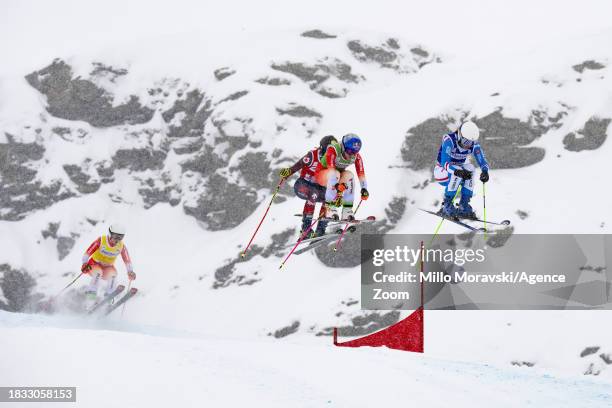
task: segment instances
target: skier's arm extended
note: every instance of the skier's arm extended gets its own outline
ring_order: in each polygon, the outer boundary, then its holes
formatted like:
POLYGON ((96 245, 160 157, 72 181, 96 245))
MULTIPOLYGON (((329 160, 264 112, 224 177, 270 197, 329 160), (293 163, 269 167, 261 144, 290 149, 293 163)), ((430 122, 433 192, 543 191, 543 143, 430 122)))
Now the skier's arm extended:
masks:
POLYGON ((290 177, 292 175, 303 168, 303 167, 311 164, 313 159, 312 156, 312 152, 310 151, 297 161, 295 164, 288 168, 283 168, 280 173, 281 177, 286 178, 290 177))
POLYGON ((473 150, 473 154, 480 167, 482 171, 483 172, 488 173, 489 169, 489 166, 487 161, 483 150, 478 142, 475 142, 473 150))

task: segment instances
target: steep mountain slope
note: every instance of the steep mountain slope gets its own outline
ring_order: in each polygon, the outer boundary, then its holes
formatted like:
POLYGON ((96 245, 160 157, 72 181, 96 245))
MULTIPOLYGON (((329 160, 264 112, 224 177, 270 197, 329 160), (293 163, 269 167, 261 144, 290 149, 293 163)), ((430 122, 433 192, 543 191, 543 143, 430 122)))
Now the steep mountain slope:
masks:
MULTIPOLYGON (((314 146, 322 135, 356 132, 363 136, 366 171, 372 196, 360 212, 379 218, 370 231, 401 233, 431 232, 437 221, 417 211, 419 207, 434 208, 442 190, 431 182, 431 170, 440 136, 469 115, 483 128, 483 144, 493 167, 487 198, 490 218, 511 218, 515 233, 606 233, 610 224, 605 191, 596 184, 610 151, 609 133, 612 108, 609 41, 612 34, 595 6, 588 14, 590 25, 561 27, 560 21, 574 21, 563 4, 560 15, 545 20, 551 3, 529 7, 531 23, 510 35, 501 32, 486 7, 475 5, 469 10, 491 36, 490 45, 475 29, 455 36, 415 20, 409 28, 397 16, 356 29, 333 20, 345 11, 367 21, 366 12, 329 9, 330 15, 314 20, 308 10, 302 23, 285 26, 271 17, 248 20, 249 30, 214 30, 219 21, 203 28, 191 15, 183 27, 154 29, 139 23, 127 39, 119 29, 78 41, 73 34, 63 46, 24 32, 23 47, 3 45, 2 50, 15 59, 0 71, 0 237, 2 271, 26 270, 37 282, 36 290, 47 296, 57 293, 77 270, 83 250, 116 219, 129 225, 128 243, 138 274, 139 297, 130 306, 127 321, 243 339, 292 336, 305 344, 315 343, 335 325, 345 334, 366 334, 397 321, 402 315, 396 311, 376 313, 359 310, 358 237, 350 237, 338 256, 323 250, 293 258, 282 272, 277 268, 286 252, 279 248, 296 237, 300 203, 286 184, 248 258, 240 260, 239 253, 259 219, 278 180, 277 171, 314 146), (37 39, 50 47, 35 54, 37 39), (526 41, 541 32, 534 45, 526 41), (327 24, 305 26, 313 20, 327 24)), ((428 321, 428 351, 435 355, 510 364, 516 361, 579 374, 607 369, 611 349, 598 313, 510 313, 480 314, 435 312, 428 321), (519 348, 506 347, 498 337, 487 346, 454 336, 468 326, 471 333, 486 335, 495 328, 509 338, 530 339, 519 348), (585 331, 570 344, 564 336, 566 328, 581 324, 585 331), (537 321, 554 321, 547 333, 536 333, 537 321), (601 348, 581 358, 579 354, 589 346, 601 348), (552 341, 558 344, 548 354, 543 349, 552 341)), ((79 20, 71 27, 63 15, 58 33, 65 35, 85 24, 79 20)), ((25 18, 31 7, 13 5, 14 18, 25 18)), ((444 15, 439 26, 449 28, 454 20, 444 15)), ((276 4, 274 11, 297 17, 276 4)), ((163 12, 154 5, 156 22, 163 12)), ((92 19, 103 22, 103 11, 92 19)), ((447 224, 447 233, 460 230, 447 224)), ((245 16, 236 16, 236 28, 245 16)))

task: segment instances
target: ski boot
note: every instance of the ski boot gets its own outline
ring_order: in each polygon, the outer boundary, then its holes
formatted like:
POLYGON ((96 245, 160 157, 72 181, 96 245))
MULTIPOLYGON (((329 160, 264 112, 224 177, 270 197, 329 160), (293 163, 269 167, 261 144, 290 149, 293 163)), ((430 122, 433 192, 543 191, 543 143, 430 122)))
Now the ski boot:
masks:
POLYGON ((477 219, 476 215, 473 209, 469 203, 471 197, 466 196, 462 195, 459 205, 459 207, 457 210, 457 216, 461 218, 468 219, 477 219))
POLYGON ((342 211, 342 215, 341 219, 344 221, 353 221, 355 220, 354 213, 352 209, 352 206, 343 206, 342 211))
POLYGON ((439 215, 452 219, 456 219, 458 211, 453 202, 453 197, 451 196, 447 196, 445 195, 442 205, 441 209, 438 212, 439 215))
MULTIPOLYGON (((352 211, 352 206, 343 206, 341 215, 341 219, 344 221, 354 221, 355 219, 353 209, 352 211)), ((351 225, 348 229, 349 232, 353 232, 357 229, 355 225, 351 225)), ((342 228, 337 228, 335 232, 338 234, 342 234, 344 227, 343 225, 342 228)))
POLYGON ((303 215, 302 222, 302 226, 301 228, 299 237, 304 239, 308 239, 313 237, 314 236, 314 232, 310 226, 312 225, 313 219, 312 215, 310 214, 308 215, 303 215), (304 233, 307 235, 303 237, 304 233), (308 231, 307 233, 305 232, 308 231))
POLYGON ((84 300, 83 307, 87 310, 88 310, 96 304, 99 300, 97 295, 97 291, 93 290, 86 290, 84 293, 84 300))

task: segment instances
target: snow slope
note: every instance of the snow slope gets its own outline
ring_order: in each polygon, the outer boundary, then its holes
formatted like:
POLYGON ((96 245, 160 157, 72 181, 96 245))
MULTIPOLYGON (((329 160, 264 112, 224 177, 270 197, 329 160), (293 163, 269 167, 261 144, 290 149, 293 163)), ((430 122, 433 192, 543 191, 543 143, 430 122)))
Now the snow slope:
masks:
POLYGON ((77 386, 77 404, 69 403, 64 406, 108 407, 167 406, 198 407, 204 404, 219 407, 236 407, 250 405, 273 407, 364 407, 412 404, 424 407, 446 407, 450 404, 459 407, 517 407, 530 405, 540 407, 608 407, 612 401, 612 389, 609 382, 591 377, 585 379, 547 374, 526 369, 440 359, 390 350, 372 349, 335 349, 323 343, 306 345, 290 341, 280 342, 268 340, 232 340, 160 331, 150 327, 106 323, 97 325, 77 319, 34 318, 0 313, 0 349, 14 350, 2 360, 13 369, 0 372, 0 382, 5 386, 28 384, 56 384, 77 386), (37 361, 37 369, 33 370, 23 361, 37 361), (45 337, 46 348, 40 348, 37 340, 45 337))

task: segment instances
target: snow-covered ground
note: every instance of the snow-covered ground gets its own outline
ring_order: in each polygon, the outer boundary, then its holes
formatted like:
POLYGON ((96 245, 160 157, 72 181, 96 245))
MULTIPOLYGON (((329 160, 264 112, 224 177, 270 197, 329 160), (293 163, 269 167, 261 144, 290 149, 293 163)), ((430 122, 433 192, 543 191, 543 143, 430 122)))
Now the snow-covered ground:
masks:
POLYGON ((242 340, 213 337, 116 322, 93 323, 79 319, 28 317, 0 313, 0 349, 12 351, 3 355, 3 365, 12 369, 0 372, 0 380, 4 386, 57 384, 77 387, 78 406, 95 408, 113 406, 132 407, 149 406, 167 406, 198 407, 204 405, 220 407, 262 406, 269 407, 365 407, 413 404, 423 407, 486 407, 609 407, 612 402, 612 390, 608 381, 600 378, 554 375, 525 368, 510 368, 489 364, 444 359, 390 350, 333 348, 323 342, 308 344, 292 341, 242 340), (44 337, 45 347, 39 344, 44 337))
MULTIPOLYGON (((482 130, 504 135, 518 126, 517 140, 528 130, 539 134, 518 148, 543 148, 544 159, 493 169, 486 193, 489 219, 511 218, 516 233, 608 233, 612 223, 603 167, 612 153, 609 123, 603 131, 603 142, 592 149, 569 150, 566 135, 582 132, 592 118, 612 118, 612 7, 608 1, 515 1, 502 5, 484 1, 436 1, 415 3, 313 0, 303 4, 274 1, 55 1, 3 1, 0 11, 0 134, 0 175, 0 264, 26 271, 37 280, 36 290, 47 296, 57 293, 77 272, 83 250, 116 219, 130 228, 126 241, 136 268, 139 294, 128 306, 124 319, 91 322, 74 316, 45 317, 0 312, 0 385, 78 385, 79 406, 244 406, 361 406, 415 404, 422 406, 593 407, 612 405, 611 330, 609 311, 551 312, 426 312, 425 356, 380 349, 343 349, 333 347, 329 336, 315 336, 329 327, 351 325, 359 311, 359 268, 325 264, 314 252, 294 257, 281 272, 277 269, 286 252, 274 250, 275 236, 295 227, 302 202, 285 192, 286 200, 275 204, 255 243, 265 249, 243 263, 236 260, 266 207, 278 171, 316 144, 321 135, 355 132, 363 136, 363 153, 371 198, 360 211, 384 219, 393 199, 405 199, 405 208, 389 226, 392 233, 430 233, 438 221, 417 209, 434 207, 442 189, 430 183, 432 156, 425 167, 413 164, 404 151, 409 131, 440 117, 451 125, 465 114, 482 119, 500 111, 504 118, 482 130), (98 108, 95 92, 77 94, 85 110, 65 102, 82 79, 112 96, 112 107, 98 108), (373 58, 362 59, 346 45, 353 41, 400 55, 385 67, 373 58), (53 89, 66 71, 25 76, 49 66, 59 57, 73 80, 54 101, 53 89), (103 113, 126 103, 137 96, 146 122, 131 112, 119 124, 99 124, 122 116, 103 113), (244 158, 260 154, 269 165, 241 168, 244 158), (209 171, 200 153, 209 147, 217 167, 209 171), (296 332, 278 340, 272 334, 297 322, 296 332), (331 35, 326 40, 301 34, 315 28, 331 35), (193 94, 198 112, 181 106, 193 94), (58 192, 37 194, 57 182, 58 192), (214 175, 223 180, 219 188, 209 182, 214 175), (211 115, 199 123, 210 101, 211 115), (223 219, 224 206, 237 213, 223 219), (18 179, 31 170, 33 179, 18 179), (587 347, 598 349, 581 357, 587 347), (209 196, 221 194, 220 204, 209 196)), ((445 224, 445 233, 460 232, 460 227, 445 224)), ((475 208, 481 209, 481 191, 477 191, 475 208)))

